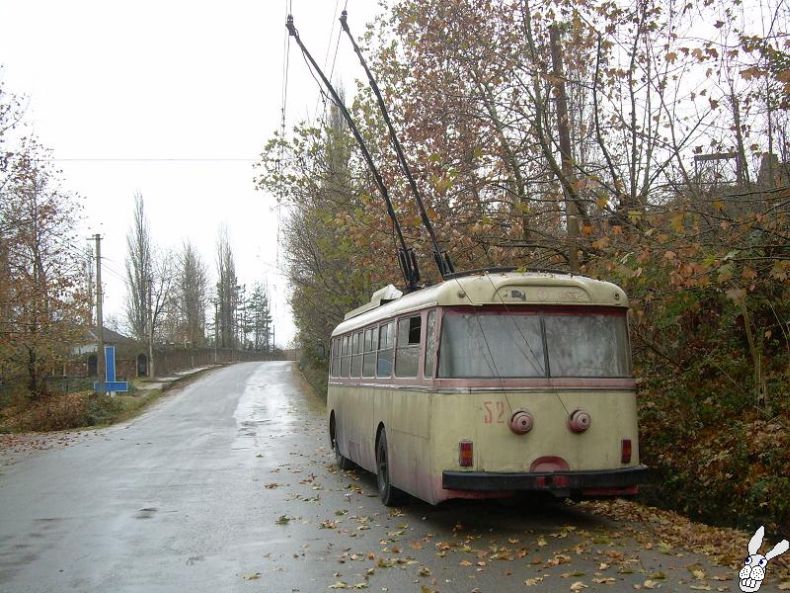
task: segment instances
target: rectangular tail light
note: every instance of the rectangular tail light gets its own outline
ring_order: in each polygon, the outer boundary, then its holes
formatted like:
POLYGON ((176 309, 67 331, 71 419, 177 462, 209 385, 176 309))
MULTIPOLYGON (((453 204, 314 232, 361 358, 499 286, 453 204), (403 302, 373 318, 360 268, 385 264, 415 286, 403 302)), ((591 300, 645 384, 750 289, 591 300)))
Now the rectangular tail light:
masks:
POLYGON ((631 439, 623 439, 621 445, 621 463, 630 463, 632 458, 632 443, 631 439))
POLYGON ((459 442, 459 465, 462 467, 469 467, 473 466, 473 445, 472 441, 467 440, 463 440, 459 442))

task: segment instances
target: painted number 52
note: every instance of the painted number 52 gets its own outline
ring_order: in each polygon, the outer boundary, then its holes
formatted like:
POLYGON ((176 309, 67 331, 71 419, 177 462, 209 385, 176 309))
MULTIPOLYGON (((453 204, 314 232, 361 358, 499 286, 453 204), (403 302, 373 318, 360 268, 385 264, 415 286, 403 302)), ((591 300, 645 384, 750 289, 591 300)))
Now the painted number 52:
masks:
POLYGON ((501 423, 505 423, 505 404, 501 401, 484 401, 484 424, 501 423))

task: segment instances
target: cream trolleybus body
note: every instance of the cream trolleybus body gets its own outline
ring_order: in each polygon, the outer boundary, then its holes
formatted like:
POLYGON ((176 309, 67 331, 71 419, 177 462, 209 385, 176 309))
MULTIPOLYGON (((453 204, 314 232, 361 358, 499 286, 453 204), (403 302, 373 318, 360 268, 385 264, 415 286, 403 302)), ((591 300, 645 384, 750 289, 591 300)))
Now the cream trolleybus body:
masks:
POLYGON ((508 497, 523 491, 544 491, 559 497, 596 497, 634 494, 647 468, 639 464, 636 403, 627 327, 627 297, 617 285, 580 276, 546 273, 486 272, 457 277, 405 295, 390 286, 375 293, 371 302, 349 313, 332 335, 328 405, 329 435, 340 467, 350 467, 350 461, 378 475, 379 492, 386 505, 399 503, 404 492, 434 504, 450 498, 508 497))

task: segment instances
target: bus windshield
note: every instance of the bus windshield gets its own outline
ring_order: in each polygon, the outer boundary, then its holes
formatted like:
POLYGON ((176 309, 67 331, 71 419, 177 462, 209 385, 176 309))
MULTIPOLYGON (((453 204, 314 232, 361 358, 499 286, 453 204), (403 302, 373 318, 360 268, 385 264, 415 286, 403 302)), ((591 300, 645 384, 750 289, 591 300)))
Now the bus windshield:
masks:
POLYGON ((447 311, 443 317, 439 356, 439 378, 507 378, 552 377, 630 377, 630 362, 626 318, 624 314, 577 312, 561 313, 469 312, 447 311))

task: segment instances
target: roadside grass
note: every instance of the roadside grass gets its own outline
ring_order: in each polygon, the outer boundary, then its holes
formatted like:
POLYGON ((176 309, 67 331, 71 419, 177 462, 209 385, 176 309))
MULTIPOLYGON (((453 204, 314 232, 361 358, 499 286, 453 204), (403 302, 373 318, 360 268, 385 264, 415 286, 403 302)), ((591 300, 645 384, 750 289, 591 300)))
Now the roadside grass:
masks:
POLYGON ((151 405, 172 389, 185 386, 205 373, 206 369, 165 384, 162 388, 144 389, 144 382, 132 382, 130 393, 111 396, 90 391, 81 391, 50 395, 38 401, 17 398, 15 402, 0 409, 0 433, 49 432, 78 429, 99 428, 130 420, 141 414, 151 405))

